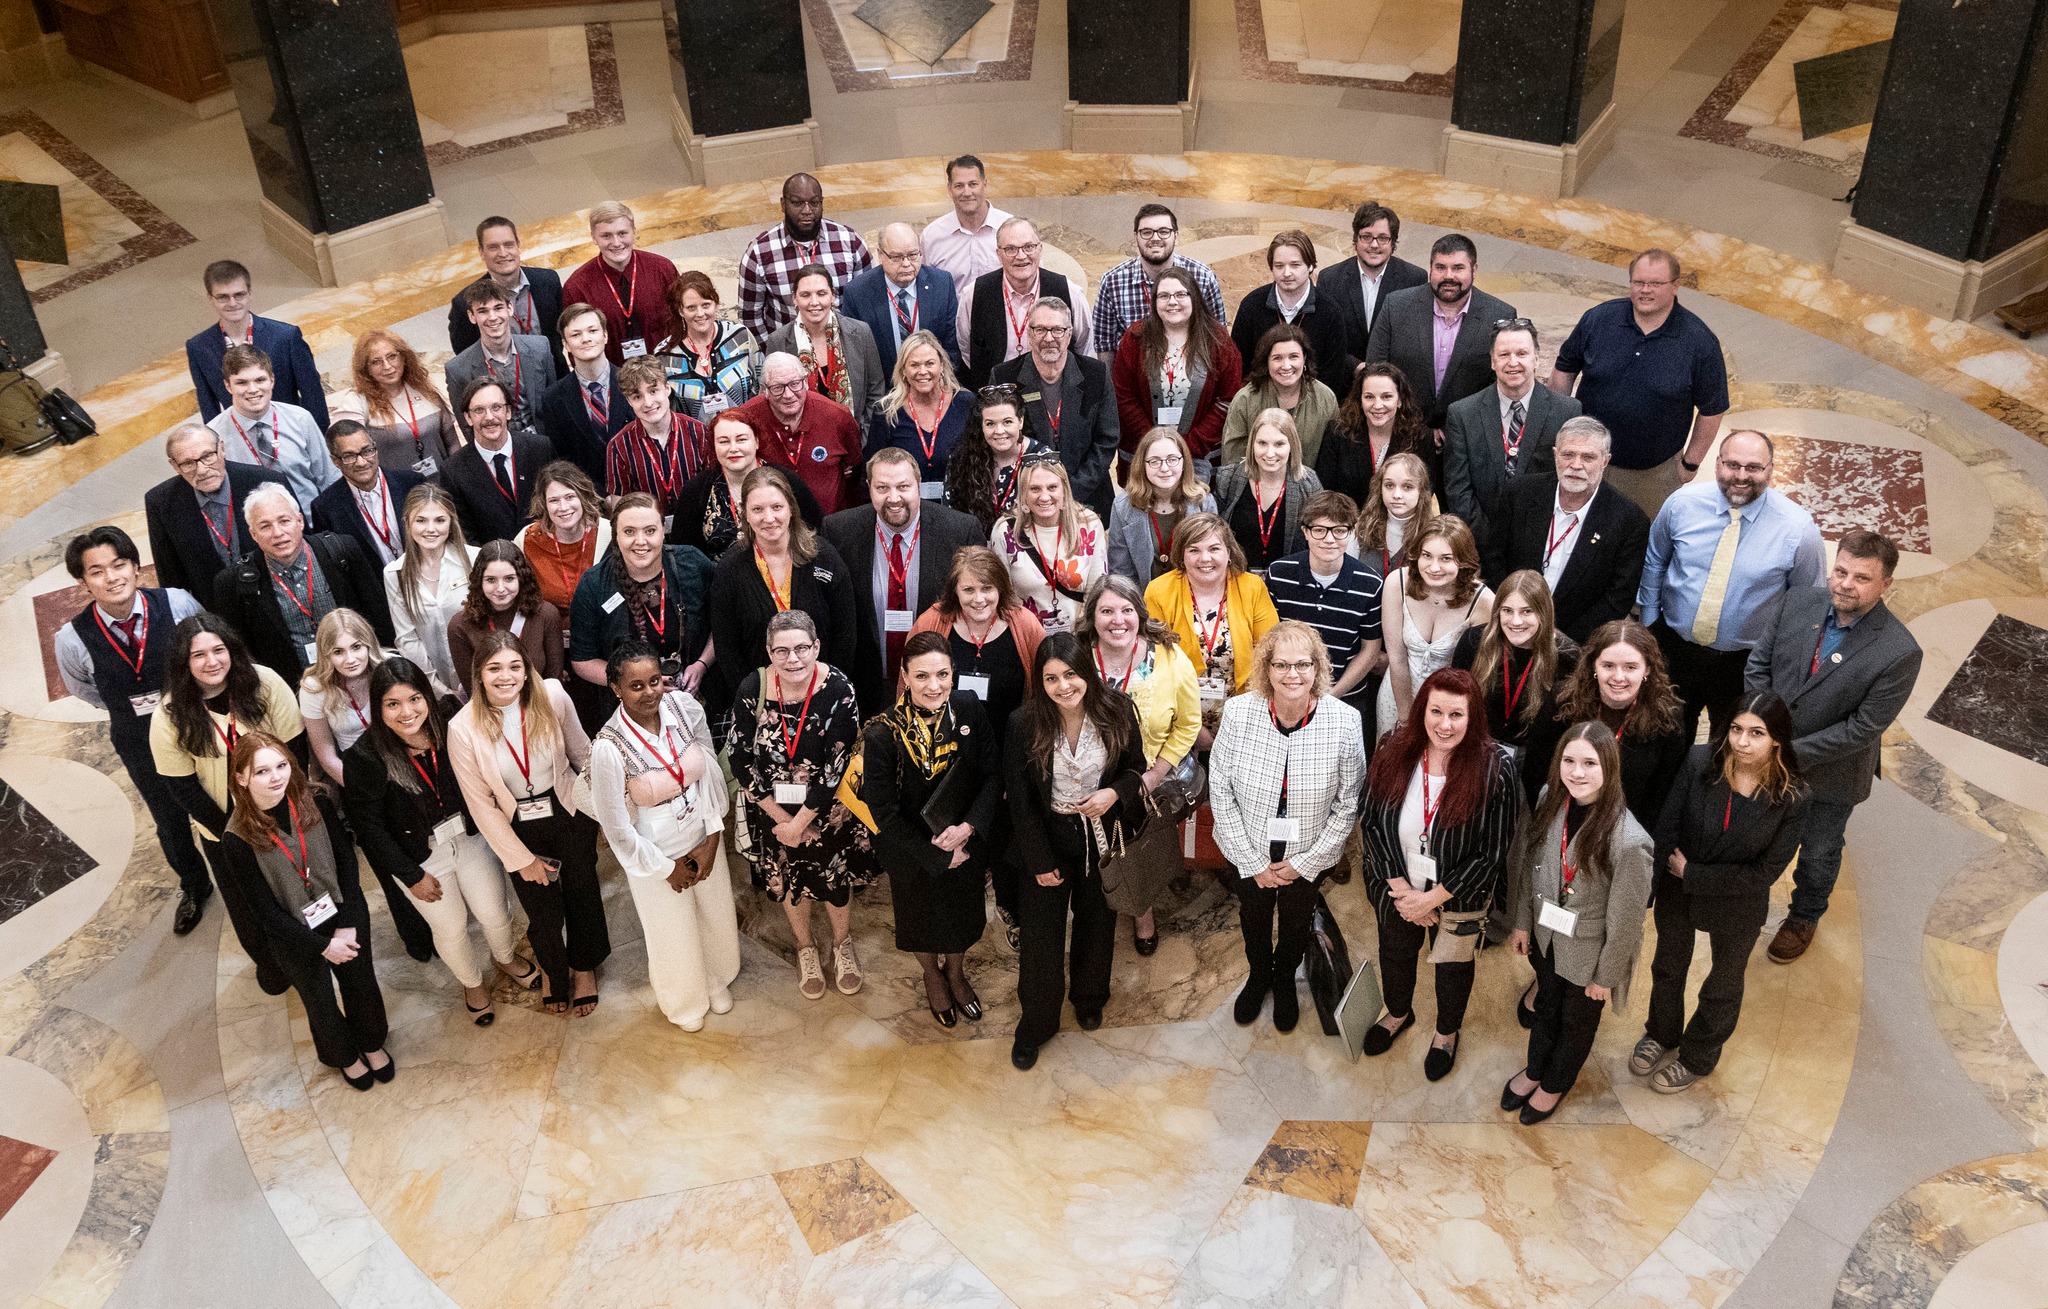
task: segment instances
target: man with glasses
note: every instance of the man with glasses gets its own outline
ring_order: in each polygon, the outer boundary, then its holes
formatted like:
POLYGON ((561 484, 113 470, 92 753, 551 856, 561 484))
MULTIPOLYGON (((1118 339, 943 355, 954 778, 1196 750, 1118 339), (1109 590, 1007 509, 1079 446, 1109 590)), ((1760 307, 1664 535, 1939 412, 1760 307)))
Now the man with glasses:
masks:
POLYGON ((1665 250, 1651 249, 1640 254, 1630 263, 1630 295, 1602 303, 1584 313, 1560 350, 1547 385, 1560 394, 1571 394, 1574 383, 1584 412, 1603 421, 1615 434, 1614 466, 1609 478, 1648 514, 1656 515, 1671 492, 1691 481, 1706 458, 1730 403, 1725 361, 1717 336, 1700 318, 1678 302, 1677 287, 1682 275, 1678 258, 1665 250))
POLYGON ((1507 487, 1520 476, 1549 474, 1553 466, 1552 451, 1560 426, 1580 413, 1578 401, 1537 386, 1538 340, 1534 324, 1526 318, 1513 318, 1494 324, 1490 357, 1495 383, 1451 405, 1447 411, 1443 452, 1446 510, 1464 519, 1482 550, 1486 548, 1507 487))
POLYGON ((901 222, 886 225, 878 235, 879 264, 845 282, 841 297, 840 312, 867 325, 875 338, 884 377, 892 377, 901 343, 918 330, 931 330, 957 370, 960 361, 956 319, 959 305, 951 278, 942 271, 927 268, 914 229, 901 222))
POLYGON ((227 462, 219 434, 199 422, 187 422, 173 429, 166 439, 164 452, 176 475, 148 489, 144 498, 146 530, 159 585, 189 592, 204 603, 213 596, 215 579, 229 563, 256 548, 242 521, 240 509, 250 491, 266 482, 289 486, 280 474, 258 466, 227 462))
POLYGON ((1566 421, 1557 432, 1554 448, 1555 474, 1530 474, 1509 482, 1482 553, 1484 577, 1496 589, 1508 574, 1525 569, 1541 572, 1552 593, 1556 628, 1583 644, 1600 624, 1630 616, 1640 582, 1650 523, 1638 506, 1602 480, 1609 462, 1611 435, 1597 419, 1581 416, 1566 421))
POLYGON ((317 655, 315 638, 321 621, 337 608, 349 608, 366 618, 385 646, 396 644, 382 572, 352 539, 336 534, 306 531, 306 521, 286 489, 266 485, 252 491, 241 512, 257 548, 225 569, 217 579, 210 608, 241 634, 255 662, 268 666, 294 688, 317 655))
POLYGON ((1381 651, 1382 635, 1379 620, 1383 579, 1348 552, 1360 510, 1351 498, 1337 491, 1320 491, 1308 496, 1301 513, 1307 550, 1273 561, 1267 572, 1267 586, 1280 618, 1299 620, 1314 629, 1323 639, 1337 677, 1330 692, 1362 712, 1376 701, 1379 678, 1372 672, 1381 651))
POLYGON ((947 188, 953 209, 928 224, 920 237, 924 263, 950 276, 957 299, 965 295, 975 280, 1001 263, 996 251, 998 228, 1013 215, 992 205, 986 197, 986 170, 980 158, 968 153, 950 160, 946 167, 947 188))
POLYGON ((258 316, 251 312, 251 278, 247 268, 234 260, 220 260, 206 266, 202 281, 218 322, 186 341, 186 354, 201 418, 209 422, 231 404, 231 396, 224 383, 223 356, 233 346, 251 346, 261 350, 273 363, 278 399, 305 409, 320 428, 330 420, 319 371, 300 328, 290 323, 258 316))
POLYGON ((797 173, 786 179, 781 192, 782 222, 763 231, 745 248, 739 272, 739 318, 759 341, 765 342, 776 330, 795 319, 794 293, 797 271, 815 263, 830 269, 834 286, 842 286, 874 263, 870 250, 855 230, 825 218, 822 185, 809 173, 797 173))
POLYGON ((1024 406, 1025 427, 1033 439, 1058 457, 1067 469, 1074 501, 1092 508, 1105 525, 1109 520, 1115 490, 1109 471, 1118 449, 1119 418, 1107 367, 1101 361, 1074 353, 1071 346, 1077 337, 1071 309, 1058 298, 1042 298, 1027 311, 1025 326, 1030 352, 995 366, 991 381, 1016 385, 1024 406))
POLYGON ((327 434, 328 449, 343 477, 325 490, 313 501, 311 519, 314 531, 352 535, 381 566, 404 553, 404 537, 400 517, 407 495, 426 479, 408 469, 381 470, 377 447, 362 423, 344 418, 331 425, 327 434))
POLYGON ((1712 741, 1723 739, 1743 684, 1747 657, 1783 595, 1820 586, 1824 554, 1819 530, 1807 511, 1770 486, 1774 449, 1765 433, 1745 429, 1732 432, 1721 442, 1713 481, 1691 483, 1668 496, 1652 524, 1638 595, 1642 621, 1655 634, 1683 703, 1683 732, 1691 741, 1702 709, 1708 713, 1712 741))
POLYGON ((458 401, 474 439, 449 457, 441 482, 456 506, 457 517, 469 542, 474 545, 513 538, 520 528, 533 519, 529 511, 536 474, 557 455, 545 436, 512 429, 512 412, 505 384, 487 376, 473 383, 458 401))
POLYGON ((1001 225, 996 243, 1002 266, 974 280, 957 313, 957 334, 964 347, 964 380, 971 389, 986 384, 997 366, 1032 350, 1026 323, 1034 305, 1046 299, 1056 299, 1068 307, 1074 333, 1067 347, 1084 355, 1092 353, 1091 319, 1086 303, 1075 299, 1073 288, 1063 275, 1042 269, 1043 244, 1029 219, 1012 218, 1001 225))
POLYGON ((1177 216, 1164 204, 1148 203, 1139 208, 1134 223, 1136 256, 1113 267, 1101 277, 1094 308, 1093 353, 1100 358, 1111 358, 1129 328, 1151 313, 1154 287, 1159 274, 1169 266, 1181 268, 1192 276, 1218 325, 1227 326, 1227 318, 1218 280, 1209 265, 1177 253, 1177 216))
MULTIPOLYGON (((1428 279, 1424 269, 1395 256, 1400 234, 1400 219, 1394 211, 1374 200, 1359 205, 1352 218, 1355 255, 1325 269, 1317 279, 1319 294, 1335 303, 1344 313, 1347 324, 1347 353, 1361 362, 1366 358, 1371 325, 1382 303, 1394 292, 1424 285, 1428 279)), ((1325 383, 1342 392, 1338 379, 1324 378, 1325 383)))
POLYGON ((829 515, 855 502, 862 455, 862 434, 849 409, 812 389, 802 360, 784 351, 767 354, 762 367, 763 392, 734 412, 750 423, 759 436, 761 462, 792 470, 811 491, 822 513, 829 515))

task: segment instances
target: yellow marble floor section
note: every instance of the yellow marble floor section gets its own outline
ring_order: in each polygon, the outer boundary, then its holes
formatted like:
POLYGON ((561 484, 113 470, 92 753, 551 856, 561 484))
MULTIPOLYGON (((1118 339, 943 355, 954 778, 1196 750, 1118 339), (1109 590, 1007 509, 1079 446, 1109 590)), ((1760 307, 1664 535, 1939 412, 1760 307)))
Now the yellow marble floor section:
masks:
POLYGON ((1269 60, 1295 64, 1300 73, 1399 82, 1418 74, 1446 74, 1454 67, 1462 0, 1259 0, 1269 60))

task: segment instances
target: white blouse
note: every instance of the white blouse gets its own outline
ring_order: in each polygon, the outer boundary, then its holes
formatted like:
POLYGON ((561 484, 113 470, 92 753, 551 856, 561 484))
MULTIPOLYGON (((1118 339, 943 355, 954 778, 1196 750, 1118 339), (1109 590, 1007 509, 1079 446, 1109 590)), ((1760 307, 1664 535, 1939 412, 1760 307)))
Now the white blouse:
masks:
POLYGON ((1403 852, 1420 852, 1424 829, 1425 805, 1432 809, 1441 804, 1447 778, 1426 774, 1426 761, 1417 764, 1406 791, 1397 828, 1403 852))
POLYGON ((1052 763, 1052 808, 1055 813, 1074 814, 1082 801, 1101 788, 1101 780, 1107 761, 1105 748, 1091 721, 1084 719, 1075 744, 1069 747, 1064 729, 1057 735, 1052 763))
POLYGON ((422 586, 416 588, 417 619, 408 612, 400 590, 400 572, 404 558, 403 553, 384 567, 384 582, 399 652, 427 671, 439 692, 455 694, 468 685, 467 673, 455 671, 447 640, 448 624, 467 600, 469 575, 478 551, 469 545, 466 555, 444 549, 437 586, 431 594, 422 586))
POLYGON ((494 751, 501 778, 515 799, 522 800, 542 792, 547 788, 538 781, 554 775, 554 734, 531 735, 524 732, 523 709, 517 700, 500 710, 502 731, 494 751), (515 758, 515 751, 525 754, 526 767, 523 772, 515 758), (529 775, 536 780, 529 784, 529 775))
MULTIPOLYGON (((708 765, 705 775, 681 792, 664 770, 655 770, 634 781, 649 783, 647 799, 660 798, 658 803, 641 803, 632 791, 618 747, 601 735, 593 739, 591 763, 592 803, 610 848, 628 876, 666 877, 675 860, 703 841, 706 836, 723 830, 727 796, 708 725, 699 709, 690 723, 674 712, 675 692, 662 700, 660 744, 665 755, 679 742, 695 743, 704 751, 708 765)), ((622 722, 623 709, 612 720, 622 722)))
POLYGON ((371 708, 366 700, 356 700, 352 708, 348 692, 344 687, 334 694, 311 690, 301 685, 299 692, 299 708, 303 721, 324 721, 334 739, 337 753, 346 752, 367 730, 371 708))

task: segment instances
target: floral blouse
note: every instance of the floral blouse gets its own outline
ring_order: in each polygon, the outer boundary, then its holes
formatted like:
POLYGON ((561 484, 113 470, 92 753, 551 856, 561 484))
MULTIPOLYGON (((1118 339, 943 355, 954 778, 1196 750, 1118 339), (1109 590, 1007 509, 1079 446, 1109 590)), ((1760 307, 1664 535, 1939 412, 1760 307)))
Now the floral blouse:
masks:
POLYGON ((1012 518, 999 519, 991 533, 990 546, 1007 564, 1020 602, 1039 618, 1047 633, 1074 631, 1085 593, 1107 569, 1107 538, 1100 520, 1091 509, 1077 508, 1078 531, 1073 535, 1018 528, 1012 518))

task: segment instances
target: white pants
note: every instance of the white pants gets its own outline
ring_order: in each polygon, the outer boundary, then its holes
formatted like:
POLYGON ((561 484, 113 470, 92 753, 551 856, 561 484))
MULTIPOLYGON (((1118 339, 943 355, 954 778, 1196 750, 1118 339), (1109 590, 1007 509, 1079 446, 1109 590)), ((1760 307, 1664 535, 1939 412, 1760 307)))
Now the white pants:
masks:
POLYGON ((407 893, 431 928, 437 953, 458 982, 469 989, 482 985, 482 975, 473 951, 467 925, 472 915, 482 927, 493 959, 509 968, 514 959, 514 934, 508 903, 507 874, 482 835, 464 833, 446 844, 436 843, 422 867, 439 881, 442 896, 432 903, 422 901, 407 887, 407 893))
POLYGON ((725 852, 721 840, 712 872, 692 888, 677 893, 663 877, 628 876, 627 880, 644 933, 652 989, 663 1014, 678 1025, 700 1023, 709 1010, 712 995, 730 985, 740 970, 737 918, 725 852))

